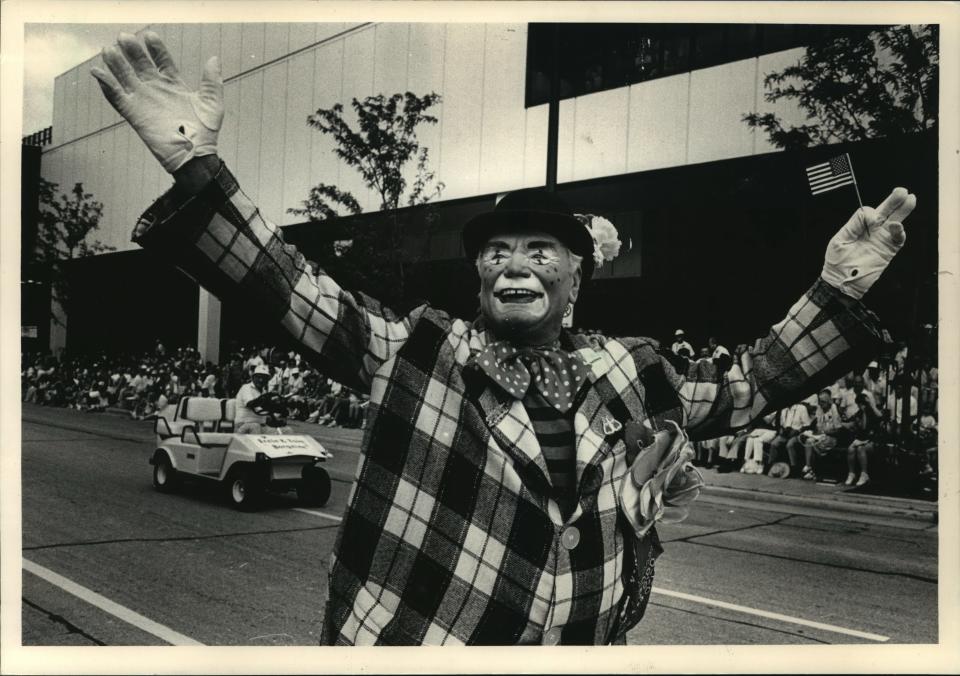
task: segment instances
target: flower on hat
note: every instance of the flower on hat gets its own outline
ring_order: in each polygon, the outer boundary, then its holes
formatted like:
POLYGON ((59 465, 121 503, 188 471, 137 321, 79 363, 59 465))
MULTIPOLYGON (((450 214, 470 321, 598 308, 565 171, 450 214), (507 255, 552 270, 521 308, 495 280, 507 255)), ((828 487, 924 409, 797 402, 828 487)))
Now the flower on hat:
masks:
POLYGON ((594 245, 593 259, 597 268, 601 267, 605 261, 611 261, 619 255, 622 244, 618 236, 618 231, 610 221, 604 217, 591 214, 574 214, 588 229, 593 239, 594 245))

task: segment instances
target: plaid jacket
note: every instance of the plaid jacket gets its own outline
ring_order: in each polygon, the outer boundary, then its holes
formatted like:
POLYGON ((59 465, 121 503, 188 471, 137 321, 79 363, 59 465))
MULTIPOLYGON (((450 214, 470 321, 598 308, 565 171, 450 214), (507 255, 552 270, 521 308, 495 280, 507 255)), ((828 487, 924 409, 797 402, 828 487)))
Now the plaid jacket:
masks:
POLYGON ((471 359, 492 337, 481 327, 423 305, 400 317, 364 295, 344 291, 325 273, 316 274, 240 190, 224 166, 217 177, 197 196, 183 200, 174 190, 160 198, 139 220, 133 240, 177 264, 217 296, 238 298, 284 326, 325 373, 371 395, 362 453, 331 563, 329 594, 321 641, 333 644, 511 644, 528 640, 574 644, 606 643, 624 635, 642 616, 652 584, 653 563, 661 549, 654 530, 639 538, 625 521, 619 486, 636 453, 624 444, 623 429, 605 435, 603 421, 645 421, 657 430, 670 419, 685 427, 692 439, 715 437, 818 389, 852 367, 861 348, 873 345, 881 338, 875 318, 861 305, 818 281, 727 375, 718 373, 711 362, 693 362, 686 373, 677 373, 651 339, 562 334, 561 345, 581 356, 591 371, 574 404, 578 508, 565 522, 549 494, 548 470, 524 406, 492 384, 471 359))

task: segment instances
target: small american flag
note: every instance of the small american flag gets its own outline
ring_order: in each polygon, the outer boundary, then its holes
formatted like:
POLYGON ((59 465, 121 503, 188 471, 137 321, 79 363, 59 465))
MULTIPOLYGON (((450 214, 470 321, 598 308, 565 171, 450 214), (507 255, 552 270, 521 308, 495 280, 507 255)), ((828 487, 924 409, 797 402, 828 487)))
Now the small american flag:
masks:
POLYGON ((841 155, 822 163, 811 166, 806 169, 807 176, 812 194, 815 195, 848 185, 855 184, 852 168, 847 155, 841 155))

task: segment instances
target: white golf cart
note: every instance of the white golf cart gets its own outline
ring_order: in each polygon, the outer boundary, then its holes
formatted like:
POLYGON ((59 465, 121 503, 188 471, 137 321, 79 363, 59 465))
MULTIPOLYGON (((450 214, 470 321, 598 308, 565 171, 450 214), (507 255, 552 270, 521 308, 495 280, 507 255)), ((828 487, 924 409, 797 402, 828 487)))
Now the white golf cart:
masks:
POLYGON ((284 434, 286 407, 281 396, 267 394, 258 412, 268 416, 266 425, 270 432, 260 434, 238 434, 233 431, 236 400, 202 397, 185 397, 156 417, 157 447, 150 460, 153 467, 153 485, 161 492, 174 491, 186 476, 221 482, 228 501, 238 509, 250 509, 256 506, 266 491, 283 492, 295 489, 301 501, 313 506, 323 506, 329 498, 331 487, 329 474, 318 464, 334 456, 309 435, 284 434))

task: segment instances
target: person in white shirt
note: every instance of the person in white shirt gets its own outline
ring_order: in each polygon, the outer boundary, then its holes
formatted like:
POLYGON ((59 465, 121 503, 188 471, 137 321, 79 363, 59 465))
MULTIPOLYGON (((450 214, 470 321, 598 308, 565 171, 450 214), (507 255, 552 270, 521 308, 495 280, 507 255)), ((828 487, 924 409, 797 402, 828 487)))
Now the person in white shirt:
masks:
POLYGON ((870 361, 862 376, 865 390, 871 393, 874 403, 883 401, 886 388, 886 377, 881 371, 877 361, 870 361))
POLYGON ((207 374, 201 385, 201 390, 205 397, 216 397, 216 388, 217 378, 215 373, 211 370, 207 374))
POLYGON ((147 385, 145 379, 144 369, 141 367, 133 377, 130 383, 136 393, 141 394, 147 389, 147 385))
POLYGON ((688 359, 692 359, 695 354, 694 350, 691 344, 685 340, 685 335, 683 329, 677 329, 675 332, 675 338, 671 348, 673 354, 686 356, 688 359))
POLYGON ((254 409, 259 403, 260 398, 266 391, 267 384, 270 378, 270 369, 265 365, 261 364, 255 368, 251 381, 242 385, 236 395, 236 412, 234 422, 236 432, 242 434, 257 434, 261 432, 266 416, 257 413, 254 409))
POLYGON ((733 361, 731 354, 723 345, 719 344, 716 338, 712 336, 708 338, 708 345, 711 352, 711 358, 719 370, 726 372, 731 368, 733 361))
POLYGON ((284 378, 282 370, 276 369, 270 378, 267 385, 267 391, 282 394, 286 394, 286 379, 284 378))
POLYGON ((764 444, 772 442, 777 437, 776 426, 776 412, 771 412, 760 421, 750 430, 746 434, 744 456, 744 462, 740 469, 741 473, 763 474, 764 464, 764 444))
POLYGON ((803 432, 799 435, 792 438, 787 442, 788 455, 792 458, 797 455, 797 446, 802 445, 804 450, 805 464, 802 469, 802 478, 809 480, 816 480, 815 467, 816 456, 824 456, 842 442, 847 435, 839 410, 830 397, 829 389, 824 389, 819 393, 813 428, 803 432))
POLYGON ((290 395, 298 395, 304 386, 303 378, 298 367, 294 367, 290 369, 286 382, 286 392, 290 395))
POLYGON ((782 458, 785 449, 791 467, 797 467, 799 460, 798 448, 788 446, 788 441, 811 427, 812 422, 806 404, 801 401, 781 411, 780 424, 780 431, 770 443, 769 452, 771 464, 778 461, 782 458))

